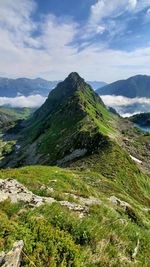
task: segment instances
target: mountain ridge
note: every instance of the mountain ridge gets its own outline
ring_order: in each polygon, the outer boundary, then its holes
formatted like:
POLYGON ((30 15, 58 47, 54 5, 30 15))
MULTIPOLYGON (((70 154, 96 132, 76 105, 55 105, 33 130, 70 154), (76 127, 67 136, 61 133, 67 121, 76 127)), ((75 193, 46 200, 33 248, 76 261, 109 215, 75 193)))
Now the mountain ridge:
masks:
MULTIPOLYGON (((55 81, 56 80, 52 81, 46 80, 42 78, 37 78, 33 79, 27 78, 18 78, 14 79, 2 77, 0 77, 0 97, 16 97, 20 95, 28 96, 32 95, 39 94, 45 97, 47 97, 50 91, 54 88, 55 88, 58 83, 62 81, 59 80, 55 81)), ((96 89, 101 86, 104 86, 105 83, 103 82, 93 81, 89 81, 90 85, 91 85, 96 89)))
POLYGON ((104 143, 107 143, 107 134, 112 133, 113 130, 109 121, 111 119, 111 115, 100 98, 93 90, 78 74, 74 72, 69 75, 63 82, 61 82, 50 92, 48 97, 44 104, 40 107, 26 123, 23 133, 23 140, 24 151, 30 151, 30 147, 34 144, 35 154, 40 156, 32 159, 29 163, 36 163, 47 164, 56 164, 61 161, 67 156, 71 157, 73 152, 73 158, 82 156, 87 153, 91 153, 104 143))
POLYGON ((48 81, 41 78, 32 79, 26 78, 22 78, 12 79, 0 77, 0 97, 15 97, 21 95, 28 96, 38 94, 40 94, 44 96, 47 96, 50 90, 55 87, 58 82, 59 81, 48 81))
POLYGON ((126 79, 117 81, 105 86, 101 88, 96 90, 97 93, 101 95, 110 95, 123 96, 131 98, 140 97, 145 97, 150 98, 150 76, 146 75, 136 75, 126 79))

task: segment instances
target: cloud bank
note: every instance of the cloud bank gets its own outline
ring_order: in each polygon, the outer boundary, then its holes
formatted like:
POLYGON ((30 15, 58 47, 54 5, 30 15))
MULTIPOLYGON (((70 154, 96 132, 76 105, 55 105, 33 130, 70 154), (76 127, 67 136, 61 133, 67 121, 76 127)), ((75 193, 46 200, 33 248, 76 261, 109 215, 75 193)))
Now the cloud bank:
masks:
POLYGON ((118 113, 122 116, 124 117, 128 117, 135 114, 145 112, 150 112, 150 98, 143 98, 145 97, 140 98, 136 97, 137 98, 129 98, 122 96, 106 95, 101 96, 101 97, 103 101, 107 106, 115 108, 118 113))
POLYGON ((0 106, 18 107, 22 108, 25 107, 32 108, 41 106, 44 102, 45 102, 46 98, 40 95, 32 95, 30 96, 18 96, 14 98, 2 97, 0 97, 0 106))
MULTIPOLYGON (((122 116, 124 117, 128 117, 135 114, 145 112, 150 112, 150 98, 129 98, 121 96, 117 96, 105 95, 106 96, 101 96, 101 97, 103 101, 107 106, 115 108, 118 113, 122 116)), ((32 108, 39 107, 45 102, 46 98, 40 95, 31 95, 26 97, 26 96, 21 95, 14 98, 2 97, 0 97, 0 106, 19 107, 21 108, 26 107, 32 108)))
POLYGON ((150 98, 144 98, 146 97, 138 98, 140 97, 133 98, 129 98, 122 96, 108 95, 104 95, 100 97, 102 98, 102 99, 107 106, 123 106, 132 105, 137 103, 138 104, 149 104, 150 106, 150 98))

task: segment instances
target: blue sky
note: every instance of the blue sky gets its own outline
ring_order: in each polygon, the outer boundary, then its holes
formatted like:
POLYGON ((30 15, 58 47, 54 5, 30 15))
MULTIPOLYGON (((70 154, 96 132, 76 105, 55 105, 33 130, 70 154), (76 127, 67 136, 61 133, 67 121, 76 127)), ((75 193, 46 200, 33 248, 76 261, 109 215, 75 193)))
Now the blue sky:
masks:
POLYGON ((0 76, 13 77, 42 77, 51 80, 58 80, 62 79, 72 71, 76 71, 87 80, 99 80, 109 82, 129 77, 140 73, 150 75, 150 0, 71 0, 0 0, 0 56, 1 60, 0 69, 0 76))

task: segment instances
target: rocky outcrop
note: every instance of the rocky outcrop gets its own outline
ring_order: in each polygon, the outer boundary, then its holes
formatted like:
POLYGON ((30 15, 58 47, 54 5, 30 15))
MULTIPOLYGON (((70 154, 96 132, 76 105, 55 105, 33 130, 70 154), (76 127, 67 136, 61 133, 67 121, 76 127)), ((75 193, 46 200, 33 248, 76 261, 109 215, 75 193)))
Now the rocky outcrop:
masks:
POLYGON ((57 161, 58 166, 60 166, 65 163, 71 161, 75 159, 83 156, 87 153, 87 149, 77 149, 75 150, 70 154, 66 156, 62 159, 57 161))
POLYGON ((125 210, 128 208, 132 208, 131 207, 127 202, 123 201, 118 198, 114 196, 111 196, 109 199, 111 203, 117 205, 121 207, 125 210))
MULTIPOLYGON (((86 215, 87 214, 89 209, 88 206, 95 204, 99 205, 101 202, 100 200, 94 197, 90 196, 89 198, 84 198, 79 196, 73 195, 75 194, 64 193, 64 196, 70 196, 72 197, 79 202, 79 204, 74 202, 64 201, 58 201, 52 197, 48 197, 38 196, 34 194, 30 191, 24 186, 20 183, 14 179, 8 179, 4 180, 0 179, 0 202, 2 202, 8 199, 13 203, 22 202, 34 208, 34 207, 38 207, 45 203, 47 203, 51 204, 54 202, 56 202, 63 206, 67 207, 68 209, 76 212, 79 214, 80 218, 86 215)), ((43 184, 40 188, 41 190, 45 190, 49 193, 53 193, 55 189, 47 187, 43 184)))
POLYGON ((15 242, 13 246, 12 250, 7 253, 3 252, 0 255, 0 266, 3 267, 20 267, 21 261, 21 256, 24 244, 22 240, 15 242))
POLYGON ((76 194, 69 193, 65 193, 66 196, 68 196, 72 197, 77 200, 83 205, 88 205, 86 206, 95 205, 99 205, 103 202, 97 198, 96 198, 92 196, 90 196, 87 198, 75 195, 76 194))
POLYGON ((134 211, 132 207, 129 203, 126 202, 121 200, 118 198, 114 196, 111 196, 109 199, 110 202, 115 205, 121 207, 131 220, 135 222, 138 222, 138 218, 134 211))
POLYGON ((5 180, 0 179, 0 202, 5 201, 3 200, 10 199, 10 200, 12 203, 23 202, 29 204, 30 206, 37 207, 43 204, 44 203, 51 203, 55 202, 55 199, 50 197, 44 197, 38 196, 34 194, 30 191, 28 190, 21 184, 17 181, 13 179, 9 179, 5 180))
POLYGON ((75 203, 73 203, 66 201, 62 201, 58 202, 63 206, 65 206, 70 210, 72 210, 78 212, 80 217, 81 218, 87 214, 89 209, 87 208, 89 207, 85 206, 75 203))

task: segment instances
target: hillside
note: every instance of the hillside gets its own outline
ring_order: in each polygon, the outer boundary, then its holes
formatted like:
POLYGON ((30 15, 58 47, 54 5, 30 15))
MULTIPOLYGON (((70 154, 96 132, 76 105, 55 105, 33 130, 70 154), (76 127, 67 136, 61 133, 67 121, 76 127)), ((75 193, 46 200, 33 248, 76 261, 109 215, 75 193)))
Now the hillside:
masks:
POLYGON ((102 95, 112 95, 130 97, 128 98, 143 97, 150 98, 150 76, 142 75, 139 75, 128 78, 127 80, 120 80, 112 83, 101 88, 95 91, 99 94, 102 95))
POLYGON ((35 109, 27 108, 8 108, 0 107, 0 160, 2 160, 5 156, 6 155, 10 153, 13 148, 15 143, 16 143, 15 133, 17 133, 21 127, 20 126, 23 120, 28 119, 26 118, 30 117, 34 110, 35 109), (12 131, 12 136, 11 134, 12 131))
POLYGON ((130 120, 136 124, 142 127, 150 127, 150 113, 140 113, 142 114, 137 114, 131 117, 130 120))
POLYGON ((150 189, 148 182, 143 176, 142 180, 138 180, 140 190, 138 201, 134 194, 129 194, 123 190, 127 184, 124 180, 124 187, 115 181, 103 176, 99 173, 86 171, 65 170, 54 167, 47 167, 35 166, 18 169, 0 170, 1 186, 3 193, 3 198, 0 198, 0 238, 1 250, 7 252, 11 250, 13 245, 16 240, 20 240, 24 243, 22 254, 21 266, 42 266, 46 267, 51 266, 71 266, 76 267, 87 266, 116 266, 120 267, 129 266, 146 266, 149 261, 149 235, 150 219, 148 209, 147 196, 150 189), (13 198, 17 199, 17 202, 13 203, 13 198))
POLYGON ((3 130, 5 130, 11 126, 11 124, 12 126, 15 119, 14 117, 5 113, 0 111, 0 132, 3 130))
POLYGON ((16 120, 22 119, 26 119, 36 110, 33 108, 10 108, 0 107, 0 113, 3 114, 13 117, 16 120))

